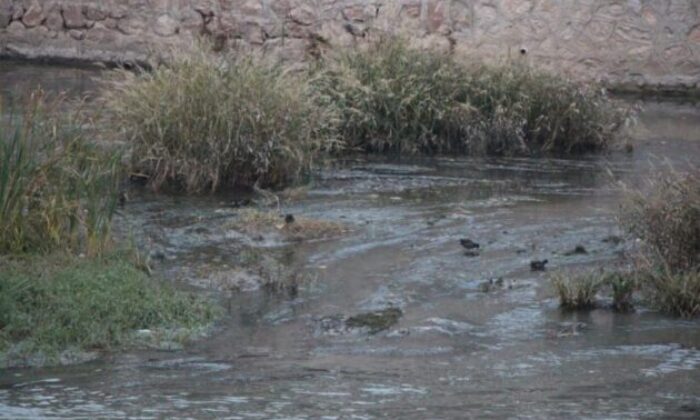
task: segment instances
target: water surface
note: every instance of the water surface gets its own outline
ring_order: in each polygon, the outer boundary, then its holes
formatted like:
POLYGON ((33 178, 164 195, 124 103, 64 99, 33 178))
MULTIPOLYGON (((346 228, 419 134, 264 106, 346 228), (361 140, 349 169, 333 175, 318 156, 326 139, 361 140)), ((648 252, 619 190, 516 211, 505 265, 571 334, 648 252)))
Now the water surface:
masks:
MULTIPOLYGON (((118 216, 118 231, 132 234, 158 256, 156 270, 177 284, 222 298, 228 313, 211 337, 177 352, 141 350, 107 356, 89 364, 48 369, 0 371, 0 418, 126 418, 462 418, 466 417, 605 418, 698 418, 700 414, 700 323, 669 318, 641 306, 632 314, 617 314, 606 308, 576 313, 562 313, 549 286, 548 274, 529 271, 531 259, 549 259, 549 271, 590 269, 627 264, 622 255, 634 244, 605 242, 610 235, 619 235, 614 218, 620 198, 619 181, 635 184, 668 161, 678 166, 696 166, 700 155, 700 108, 692 104, 647 102, 634 135, 635 152, 576 159, 419 159, 398 161, 350 159, 319 170, 306 197, 284 205, 282 212, 345 223, 351 232, 326 241, 287 242, 274 235, 256 239, 227 227, 239 215, 230 196, 187 198, 139 193, 118 216), (252 248, 313 278, 294 297, 260 292, 230 293, 213 284, 210 279, 227 275, 252 248), (385 308, 400 308, 403 314, 398 323, 379 333, 334 327, 332 320, 385 308), (470 238, 482 244, 479 257, 466 257, 458 239, 470 238), (484 293, 483 283, 501 277, 504 285, 484 293), (565 256, 576 244, 586 247, 588 255, 565 256)), ((0 64, 0 87, 11 83, 15 92, 26 88, 23 73, 52 89, 71 89, 76 95, 93 88, 94 73, 14 64, 0 64)))

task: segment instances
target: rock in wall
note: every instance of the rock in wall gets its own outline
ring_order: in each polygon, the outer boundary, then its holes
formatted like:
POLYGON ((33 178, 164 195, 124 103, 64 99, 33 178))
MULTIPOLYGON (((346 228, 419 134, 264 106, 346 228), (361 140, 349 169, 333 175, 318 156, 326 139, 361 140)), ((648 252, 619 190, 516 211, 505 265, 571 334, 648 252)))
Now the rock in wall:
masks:
POLYGON ((189 45, 198 35, 212 37, 216 49, 255 49, 291 60, 303 60, 321 49, 370 42, 387 33, 402 33, 419 47, 448 51, 468 60, 504 60, 518 56, 540 66, 584 79, 600 80, 618 84, 700 87, 700 1, 694 0, 190 0, 0 0, 0 54, 26 57, 113 62, 146 61, 170 46, 189 45))

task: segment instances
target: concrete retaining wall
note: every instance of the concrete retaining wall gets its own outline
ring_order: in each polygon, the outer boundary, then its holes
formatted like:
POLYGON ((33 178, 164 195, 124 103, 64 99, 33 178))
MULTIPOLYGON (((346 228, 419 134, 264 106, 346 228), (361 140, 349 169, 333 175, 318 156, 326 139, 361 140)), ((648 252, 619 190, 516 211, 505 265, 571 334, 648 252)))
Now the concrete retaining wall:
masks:
POLYGON ((451 51, 470 60, 499 60, 526 52, 525 58, 534 64, 585 79, 603 80, 615 84, 685 87, 700 85, 700 0, 324 0, 0 0, 0 54, 24 57, 118 62, 123 61, 143 61, 169 46, 189 43, 200 34, 212 37, 219 48, 250 48, 281 55, 288 60, 302 60, 321 49, 370 42, 386 32, 401 32, 418 45, 428 48, 451 51))

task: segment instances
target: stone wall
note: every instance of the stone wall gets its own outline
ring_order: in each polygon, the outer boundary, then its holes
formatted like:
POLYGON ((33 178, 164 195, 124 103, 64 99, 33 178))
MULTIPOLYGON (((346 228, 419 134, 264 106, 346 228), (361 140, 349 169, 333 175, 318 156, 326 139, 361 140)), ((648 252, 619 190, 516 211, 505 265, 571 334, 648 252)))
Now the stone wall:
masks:
POLYGON ((191 0, 0 0, 0 54, 33 58, 72 59, 109 62, 142 61, 172 45, 190 45, 192 39, 202 34, 212 37, 217 48, 252 48, 293 60, 300 60, 325 48, 371 42, 387 32, 402 32, 421 47, 450 51, 467 59, 487 60, 526 59, 537 65, 583 78, 636 85, 700 86, 700 1, 692 0, 191 0))

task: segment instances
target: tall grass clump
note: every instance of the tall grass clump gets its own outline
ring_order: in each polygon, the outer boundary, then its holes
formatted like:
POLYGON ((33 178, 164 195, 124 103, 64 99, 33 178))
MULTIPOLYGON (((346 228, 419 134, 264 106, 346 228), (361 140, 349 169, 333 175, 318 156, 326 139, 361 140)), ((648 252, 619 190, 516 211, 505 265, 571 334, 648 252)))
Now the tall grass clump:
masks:
POLYGON ((341 137, 349 147, 367 152, 402 154, 427 154, 526 155, 544 153, 568 154, 602 150, 612 141, 616 132, 624 123, 625 115, 612 103, 603 90, 593 85, 584 86, 561 77, 544 73, 520 64, 510 63, 494 66, 460 64, 448 55, 411 49, 402 39, 388 38, 366 49, 353 49, 326 60, 322 75, 313 84, 321 94, 337 106, 342 117, 339 129, 341 137))
POLYGON ((21 112, 4 115, 0 121, 0 253, 15 252, 49 251, 59 248, 100 255, 108 244, 111 228, 111 220, 116 208, 119 183, 119 154, 102 151, 88 143, 79 112, 65 112, 57 110, 63 102, 62 98, 47 99, 41 91, 36 91, 28 98, 21 112))
POLYGON ((649 264, 669 267, 673 271, 697 271, 700 267, 700 173, 698 169, 683 174, 670 169, 650 178, 645 186, 639 189, 627 189, 620 219, 623 226, 628 232, 641 240, 643 244, 643 254, 649 264))
POLYGON ((467 140, 471 150, 491 155, 527 155, 547 153, 560 154, 577 154, 604 150, 613 142, 617 133, 627 121, 627 114, 611 101, 603 89, 593 84, 576 83, 562 76, 548 73, 517 63, 492 66, 478 66, 470 68, 468 81, 464 86, 462 92, 464 102, 475 114, 470 124, 467 140))
POLYGON ((306 79, 276 64, 253 57, 215 57, 200 46, 201 52, 175 53, 167 63, 136 74, 119 70, 106 87, 106 106, 111 125, 130 142, 133 149, 132 157, 133 169, 148 177, 150 185, 155 189, 167 186, 194 192, 211 191, 232 186, 280 187, 294 182, 304 175, 310 168, 315 151, 331 138, 325 128, 332 120, 327 111, 317 107, 309 92, 306 79))
POLYGON ((661 268, 651 271, 647 271, 640 275, 640 280, 644 288, 652 305, 668 313, 685 318, 690 318, 700 315, 700 272, 696 271, 688 272, 674 272, 661 268))
POLYGON ((689 172, 681 173, 671 170, 652 177, 643 189, 628 189, 621 213, 621 223, 628 233, 641 240, 641 247, 637 262, 641 285, 647 292, 652 302, 665 311, 685 317, 690 317, 700 314, 700 173, 696 168, 689 172))
POLYGON ((638 288, 638 281, 637 276, 632 273, 610 273, 607 277, 605 283, 610 287, 612 294, 612 302, 614 310, 621 312, 628 312, 633 310, 633 297, 635 292, 638 288))
POLYGON ((561 273, 554 274, 551 281, 560 301, 560 306, 565 309, 572 310, 589 309, 595 307, 595 300, 598 292, 604 284, 606 279, 604 274, 592 272, 575 275, 569 275, 561 273))
POLYGON ((313 83, 319 94, 330 99, 341 113, 339 132, 347 147, 368 152, 408 154, 451 152, 463 136, 463 129, 468 112, 459 101, 460 91, 466 79, 461 70, 447 55, 416 50, 409 47, 402 39, 390 39, 370 47, 366 50, 353 49, 328 58, 321 66, 319 76, 315 78, 313 83))

